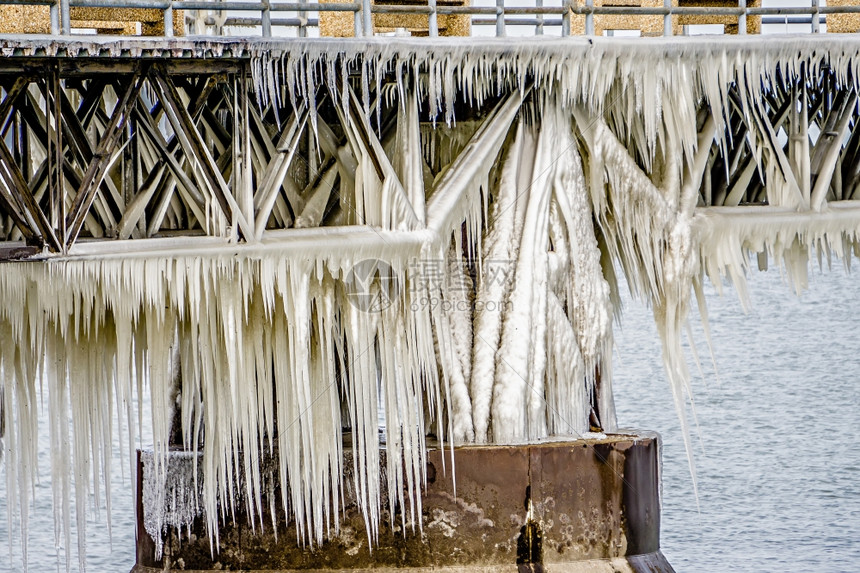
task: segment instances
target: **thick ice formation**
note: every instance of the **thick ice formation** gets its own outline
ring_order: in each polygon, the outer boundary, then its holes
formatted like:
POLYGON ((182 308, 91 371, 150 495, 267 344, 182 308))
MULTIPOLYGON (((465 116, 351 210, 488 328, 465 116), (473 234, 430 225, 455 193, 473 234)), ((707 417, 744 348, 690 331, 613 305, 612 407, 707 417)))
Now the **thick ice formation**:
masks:
POLYGON ((156 543, 156 554, 160 556, 163 550, 163 536, 169 527, 180 532, 185 528, 190 531, 195 519, 203 513, 202 492, 204 481, 200 473, 199 454, 192 452, 173 453, 168 460, 167 472, 162 472, 153 452, 144 450, 140 457, 143 468, 143 489, 142 494, 144 513, 142 517, 144 528, 156 543))
MULTIPOLYGON (((758 118, 766 86, 828 65, 841 83, 857 89, 860 41, 793 40, 758 42, 610 41, 590 40, 459 43, 387 41, 252 43, 257 101, 290 101, 327 147, 333 143, 315 108, 315 87, 326 82, 337 103, 355 159, 354 173, 339 172, 354 190, 361 226, 268 231, 258 221, 245 244, 222 239, 148 240, 77 246, 68 257, 0 265, 0 369, 5 417, 6 496, 17 500, 23 533, 34 479, 39 385, 49 386, 57 535, 69 536, 72 472, 78 531, 82 531, 89 492, 109 471, 113 411, 122 411, 131 449, 136 440, 135 396, 149 389, 155 445, 147 460, 146 496, 156 517, 145 526, 156 537, 166 524, 181 528, 202 509, 216 551, 219 523, 242 510, 258 528, 271 502, 260 468, 263 455, 275 457, 282 489, 279 509, 296 520, 301 543, 321 543, 337 526, 346 474, 374 541, 382 510, 380 479, 387 479, 390 509, 400 506, 404 525, 418 526, 427 431, 452 442, 520 442, 588 431, 592 409, 607 432, 615 428, 610 362, 617 262, 633 292, 653 306, 667 372, 682 422, 691 387, 681 344, 693 294, 700 295, 703 274, 717 281, 728 273, 741 290, 752 252, 768 252, 802 287, 810 253, 848 257, 860 240, 860 203, 825 201, 826 191, 781 166, 772 128, 758 118), (764 176, 768 206, 699 208, 701 180, 713 145, 727 152, 726 123, 731 106, 738 106, 754 128, 746 134, 764 176), (187 452, 201 451, 203 479, 167 504, 157 491, 172 478, 166 457, 177 381, 182 442, 187 452), (387 155, 370 137, 370 98, 384 78, 395 86, 389 96, 400 102, 396 142, 387 155), (418 120, 421 100, 429 105, 430 116, 453 126, 456 99, 479 106, 498 100, 485 119, 451 128, 444 142, 418 120), (385 412, 386 478, 380 478, 379 404, 385 412), (435 180, 425 174, 422 153, 448 165, 435 180), (342 427, 350 427, 353 467, 344 472, 342 427), (348 74, 362 75, 361 98, 344 91, 348 74), (427 261, 442 261, 440 275, 427 275, 427 261), (736 87, 740 101, 730 101, 729 86, 736 87)), ((308 203, 295 227, 319 225, 322 205, 308 203)))

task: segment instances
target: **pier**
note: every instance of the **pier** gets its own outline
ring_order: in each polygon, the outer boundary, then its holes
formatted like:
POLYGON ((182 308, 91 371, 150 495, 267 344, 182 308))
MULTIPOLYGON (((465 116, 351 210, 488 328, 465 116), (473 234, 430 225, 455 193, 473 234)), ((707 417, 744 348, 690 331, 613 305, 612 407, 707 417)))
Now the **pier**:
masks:
MULTIPOLYGON (((589 571, 672 571, 659 549, 659 436, 619 430, 612 397, 612 326, 622 283, 652 307, 684 432, 689 379, 681 340, 692 305, 702 308, 702 281, 730 279, 743 296, 746 271, 775 264, 802 291, 811 257, 848 259, 860 252, 860 133, 857 102, 860 39, 820 30, 849 31, 860 7, 835 5, 790 9, 688 5, 684 1, 621 7, 600 2, 491 8, 458 4, 278 3, 160 1, 105 3, 48 0, 12 6, 31 14, 37 34, 0 35, 0 353, 7 441, 22 511, 28 506, 39 384, 48 384, 58 475, 76 474, 78 531, 83 531, 81 500, 109 462, 114 407, 132 452, 142 391, 151 398, 154 446, 130 462, 138 508, 137 573, 164 570, 277 570, 446 568, 589 571), (754 33, 773 16, 801 18, 816 34, 764 38, 754 33), (734 35, 700 38, 677 35, 698 22, 717 22, 734 35), (506 37, 506 25, 557 29, 559 37, 506 37), (633 26, 648 38, 599 37, 594 33, 633 26), (497 38, 461 37, 477 27, 493 25, 497 38), (251 30, 259 37, 228 37, 235 30, 251 30), (109 30, 157 36, 105 36, 109 30)), ((68 491, 58 519, 69 530, 72 503, 68 491)))

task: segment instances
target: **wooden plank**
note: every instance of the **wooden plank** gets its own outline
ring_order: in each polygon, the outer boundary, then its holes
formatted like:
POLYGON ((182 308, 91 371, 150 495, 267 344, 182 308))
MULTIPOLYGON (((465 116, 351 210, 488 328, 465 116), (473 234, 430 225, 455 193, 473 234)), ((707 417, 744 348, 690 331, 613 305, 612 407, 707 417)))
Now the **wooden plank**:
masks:
MULTIPOLYGON (((11 206, 16 206, 18 214, 23 218, 32 235, 41 228, 39 216, 34 212, 30 211, 24 198, 25 195, 33 197, 32 201, 38 206, 38 197, 34 197, 27 183, 26 178, 17 166, 12 156, 11 161, 7 161, 8 171, 3 173, 7 190, 10 195, 11 206), (20 185, 19 178, 23 183, 23 187, 27 188, 27 192, 22 195, 21 191, 16 191, 20 185), (18 173, 14 173, 17 169, 18 173)), ((18 110, 21 118, 29 125, 31 121, 36 125, 31 128, 38 139, 42 135, 41 142, 44 148, 47 149, 47 134, 38 119, 29 107, 29 102, 33 95, 24 89, 26 96, 20 104, 18 110)), ((41 168, 41 175, 43 179, 47 176, 48 159, 46 156, 41 168)), ((48 242, 43 235, 41 241, 48 242)), ((43 227, 50 227, 47 223, 43 227)))
MULTIPOLYGON (((28 185, 37 204, 43 204, 44 193, 48 190, 50 185, 49 178, 52 173, 52 159, 47 152, 49 148, 49 133, 46 118, 35 97, 32 92, 27 91, 20 104, 18 110, 20 116, 24 121, 32 134, 45 151, 44 159, 33 175, 28 185)), ((37 228, 33 219, 34 228, 37 228)))
POLYGON ((338 165, 340 179, 339 190, 339 199, 341 204, 346 207, 347 221, 355 215, 354 205, 355 201, 354 195, 355 191, 355 174, 358 163, 348 144, 342 145, 331 128, 322 117, 317 116, 317 129, 318 143, 325 153, 335 158, 338 165))
POLYGON ((723 206, 737 206, 744 195, 748 190, 748 187, 757 167, 754 156, 751 152, 745 161, 744 165, 740 170, 740 175, 738 175, 732 183, 726 196, 723 202, 723 206))
POLYGON ((64 92, 60 93, 60 99, 63 121, 63 128, 70 147, 79 160, 84 165, 88 164, 93 158, 93 152, 90 140, 75 111, 64 92))
POLYGON ((222 175, 215 167, 213 159, 208 149, 202 142, 200 136, 188 111, 183 104, 178 92, 170 79, 162 73, 156 72, 154 85, 163 105, 169 121, 185 153, 190 155, 200 168, 192 170, 201 188, 208 189, 210 193, 217 201, 222 212, 229 222, 232 218, 235 210, 228 200, 229 191, 222 175))
POLYGON ((748 127, 741 114, 735 110, 730 110, 729 127, 730 137, 727 143, 734 147, 727 150, 730 156, 727 169, 729 178, 736 173, 740 164, 740 161, 748 147, 746 143, 746 136, 748 132, 748 127))
POLYGON ((171 75, 190 75, 237 74, 248 75, 248 61, 231 60, 227 58, 209 58, 207 59, 186 59, 180 60, 174 59, 167 61, 164 65, 166 72, 171 75))
MULTIPOLYGON (((756 158, 754 150, 750 149, 750 153, 746 157, 743 163, 735 172, 737 175, 734 180, 729 183, 729 187, 725 198, 723 202, 724 206, 737 206, 742 198, 748 190, 748 186, 757 167, 756 158)), ((783 104, 771 114, 767 115, 768 119, 773 126, 774 131, 778 131, 789 117, 791 112, 793 101, 789 99, 783 102, 783 104)), ((748 140, 745 137, 740 145, 749 146, 748 140)))
POLYGON ((679 210, 683 215, 691 216, 696 206, 696 201, 702 180, 716 132, 716 122, 712 114, 708 114, 705 123, 698 135, 697 142, 697 148, 691 163, 685 171, 685 177, 682 184, 679 210))
MULTIPOLYGON (((177 195, 174 191, 178 189, 178 193, 181 197, 183 190, 177 187, 176 178, 166 177, 159 182, 154 195, 157 197, 146 232, 147 236, 154 236, 160 230, 169 207, 177 195)), ((187 216, 187 229, 190 230, 191 226, 191 217, 194 217, 194 211, 187 216)), ((201 222, 201 228, 205 220, 198 217, 194 218, 201 222)))
MULTIPOLYGON (((810 164, 810 173, 812 177, 817 176, 820 172, 822 167, 822 163, 838 133, 838 128, 846 114, 845 113, 846 102, 851 98, 843 91, 837 94, 828 113, 816 143, 810 154, 811 159, 810 164)), ((841 146, 841 140, 837 141, 841 146)))
MULTIPOLYGON (((145 123, 141 123, 151 137, 150 144, 158 143, 157 154, 163 159, 157 163, 161 165, 163 161, 169 161, 169 169, 164 184, 159 185, 154 194, 155 206, 152 211, 147 233, 151 236, 159 230, 169 206, 182 204, 186 206, 188 225, 194 218, 204 224, 205 199, 196 185, 191 182, 184 167, 186 157, 177 155, 181 150, 179 137, 175 133, 165 142, 160 130, 155 125, 155 120, 165 109, 159 100, 152 106, 152 110, 146 110, 143 106, 143 101, 138 107, 138 116, 145 118, 145 123), (175 189, 181 199, 176 199, 174 195, 175 189), (183 184, 177 185, 174 176, 183 184), (164 150, 170 155, 163 155, 164 150)), ((214 75, 207 78, 204 87, 200 90, 191 106, 191 116, 196 123, 205 110, 209 110, 209 98, 219 83, 226 80, 222 75, 214 75)), ((218 169, 224 171, 221 158, 219 158, 218 169)), ((178 217, 180 213, 178 209, 174 208, 178 217)))
POLYGON ((250 115, 253 120, 253 126, 255 138, 259 141, 266 150, 269 161, 276 154, 276 144, 274 143, 256 106, 249 106, 250 115))
POLYGON ((295 228, 306 228, 319 226, 325 213, 325 209, 332 193, 337 174, 337 168, 335 160, 330 160, 328 164, 321 169, 316 181, 310 183, 302 195, 308 198, 301 213, 296 215, 295 228))
POLYGON ((28 91, 22 103, 18 109, 19 113, 42 146, 46 151, 48 148, 48 130, 46 126, 46 119, 41 109, 40 109, 38 100, 28 91))
POLYGON ((199 119, 195 121, 195 124, 200 123, 208 130, 213 137, 216 146, 220 154, 232 144, 233 138, 218 120, 212 110, 208 107, 204 107, 199 114, 199 119))
MULTIPOLYGON (((254 208, 258 207, 258 201, 260 185, 258 181, 265 181, 272 161, 279 155, 276 141, 280 138, 280 134, 276 133, 273 138, 265 124, 256 106, 250 104, 248 107, 250 118, 254 120, 250 123, 250 143, 252 151, 252 160, 256 174, 264 174, 258 178, 257 191, 254 196, 254 208)), ((292 225, 297 207, 291 201, 301 201, 299 191, 290 178, 284 176, 281 186, 291 203, 288 205, 283 194, 277 192, 272 213, 277 224, 283 228, 287 228, 292 225)), ((255 233, 258 226, 255 222, 255 233)))
MULTIPOLYGON (((808 197, 808 177, 804 178, 804 171, 809 159, 808 148, 808 100, 805 82, 792 83, 789 101, 792 103, 789 114, 789 120, 785 130, 787 138, 786 147, 787 158, 800 187, 804 197, 808 197), (803 110, 798 110, 798 102, 803 110)), ((774 128, 777 133, 779 128, 774 128)))
POLYGON ((752 109, 752 115, 754 120, 758 126, 758 130, 763 136, 763 141, 771 151, 782 176, 783 177, 792 193, 795 203, 792 207, 808 208, 808 204, 794 175, 794 173, 781 145, 779 145, 773 126, 768 115, 761 110, 754 106, 752 109))
MULTIPOLYGON (((345 131, 348 130, 350 125, 354 127, 354 132, 359 138, 361 144, 365 151, 368 155, 380 181, 384 181, 386 174, 383 165, 383 158, 379 156, 385 154, 381 152, 382 147, 372 130, 369 123, 369 119, 360 111, 361 107, 361 103, 356 96, 350 86, 347 85, 347 90, 350 101, 348 108, 349 118, 342 117, 342 111, 340 106, 335 106, 341 116, 341 121, 345 131)), ((343 88, 338 86, 339 90, 343 88)))
MULTIPOLYGON (((58 58, 59 70, 62 77, 71 78, 100 76, 129 75, 133 73, 142 58, 109 59, 105 58, 58 58)), ((204 59, 170 60, 162 64, 170 74, 203 75, 237 73, 245 69, 247 63, 225 58, 208 58, 204 59)), ((0 74, 40 73, 44 70, 45 58, 23 58, 17 59, 0 58, 0 74)))
POLYGON ((105 88, 107 84, 104 78, 97 77, 90 80, 86 90, 83 95, 80 105, 76 111, 76 115, 80 123, 85 130, 89 128, 92 120, 96 113, 103 98, 105 88))
POLYGON ((23 59, 2 57, 0 60, 0 76, 13 76, 11 77, 28 76, 35 77, 43 74, 45 69, 45 58, 33 59, 23 59))
POLYGON ((206 78, 204 86, 196 96, 190 113, 192 117, 196 120, 204 109, 208 109, 207 105, 210 95, 214 92, 218 85, 226 80, 225 74, 216 74, 206 78))
POLYGON ((855 191, 860 183, 860 118, 855 118, 852 130, 852 134, 840 160, 842 173, 841 177, 843 188, 843 200, 851 199, 855 196, 855 191))
MULTIPOLYGON (((254 206, 253 175, 253 165, 251 139, 251 122, 249 116, 249 98, 248 85, 244 77, 233 76, 233 129, 232 146, 229 150, 232 156, 233 164, 232 188, 240 210, 248 221, 253 222, 255 213, 254 206)), ((259 239, 255 226, 255 237, 259 239)))

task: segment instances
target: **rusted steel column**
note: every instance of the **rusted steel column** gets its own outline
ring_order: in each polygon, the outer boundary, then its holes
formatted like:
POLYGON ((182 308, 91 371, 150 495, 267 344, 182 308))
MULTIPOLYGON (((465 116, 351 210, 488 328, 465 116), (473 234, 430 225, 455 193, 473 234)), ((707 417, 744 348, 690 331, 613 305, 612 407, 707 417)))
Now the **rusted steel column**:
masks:
POLYGON ((172 531, 164 538, 165 558, 154 559, 154 545, 145 530, 139 529, 137 564, 132 573, 178 570, 212 571, 217 570, 271 571, 371 569, 398 571, 429 567, 462 571, 632 571, 669 572, 673 570, 659 550, 660 509, 658 475, 659 437, 651 432, 634 435, 611 435, 603 439, 548 442, 521 446, 458 447, 455 454, 456 488, 455 493, 449 453, 434 450, 428 454, 428 485, 423 495, 422 532, 410 522, 407 508, 405 533, 400 516, 382 512, 378 544, 369 550, 363 516, 350 498, 349 478, 345 480, 347 502, 339 532, 320 548, 299 547, 294 524, 279 522, 277 539, 271 529, 252 531, 243 518, 220 528, 221 551, 211 558, 209 541, 202 518, 192 528, 192 537, 172 531))

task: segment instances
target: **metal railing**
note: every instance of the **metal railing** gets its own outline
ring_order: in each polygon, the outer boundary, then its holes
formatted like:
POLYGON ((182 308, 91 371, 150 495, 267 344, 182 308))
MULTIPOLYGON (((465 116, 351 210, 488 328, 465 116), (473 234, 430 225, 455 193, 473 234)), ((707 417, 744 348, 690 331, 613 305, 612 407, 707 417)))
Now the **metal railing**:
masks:
POLYGON ((561 27, 561 36, 572 36, 574 18, 584 18, 584 35, 595 35, 595 16, 663 16, 663 36, 673 36, 673 16, 693 16, 737 20, 737 34, 747 34, 747 17, 762 17, 763 24, 809 24, 811 33, 819 33, 821 24, 829 14, 860 14, 860 4, 849 6, 821 6, 818 0, 812 0, 809 7, 774 7, 746 6, 746 0, 739 0, 737 7, 676 6, 672 0, 664 0, 663 6, 594 6, 594 0, 584 0, 583 5, 574 0, 563 0, 559 6, 543 6, 543 0, 534 0, 535 6, 509 6, 502 0, 496 0, 496 6, 475 6, 439 5, 436 0, 427 0, 427 4, 409 5, 377 3, 367 0, 340 3, 295 1, 287 2, 267 0, 254 1, 242 0, 213 1, 189 0, 0 0, 0 5, 35 6, 49 6, 51 34, 63 36, 72 34, 70 8, 151 9, 163 11, 164 35, 173 36, 175 14, 179 11, 186 13, 197 11, 216 12, 224 17, 209 20, 218 28, 215 35, 231 35, 224 32, 228 27, 259 28, 263 37, 273 37, 272 27, 296 28, 298 36, 306 36, 308 27, 319 27, 319 14, 350 11, 353 15, 353 31, 355 36, 372 36, 374 32, 372 16, 377 14, 396 15, 426 15, 428 19, 427 34, 432 37, 439 36, 438 16, 471 16, 471 25, 496 27, 496 36, 505 36, 507 25, 534 26, 536 35, 542 35, 545 27, 561 27), (223 16, 231 12, 259 13, 259 16, 223 16), (292 18, 273 16, 293 12, 292 18), (316 13, 318 18, 309 18, 309 13, 316 13))

